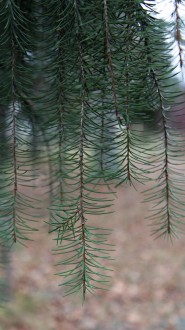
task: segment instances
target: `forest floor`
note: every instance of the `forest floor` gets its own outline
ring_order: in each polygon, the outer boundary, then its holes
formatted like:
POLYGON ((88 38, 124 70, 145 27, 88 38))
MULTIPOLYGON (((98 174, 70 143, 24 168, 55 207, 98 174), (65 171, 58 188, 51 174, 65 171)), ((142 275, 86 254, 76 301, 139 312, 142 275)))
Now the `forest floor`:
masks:
POLYGON ((172 243, 162 238, 155 240, 151 235, 151 230, 146 219, 148 212, 149 204, 142 203, 143 197, 140 191, 136 191, 131 187, 124 187, 118 189, 118 196, 115 202, 115 213, 106 216, 101 219, 101 226, 112 228, 113 232, 108 240, 115 245, 115 251, 111 253, 114 260, 108 262, 109 267, 113 269, 110 289, 106 291, 99 291, 96 296, 88 294, 85 303, 82 307, 81 296, 64 296, 63 288, 57 286, 63 279, 53 274, 61 270, 54 266, 57 258, 50 253, 55 244, 51 236, 47 235, 46 214, 40 220, 40 231, 32 235, 33 241, 27 243, 27 249, 17 244, 12 253, 12 262, 11 266, 13 295, 11 301, 6 303, 5 307, 0 309, 0 330, 126 330, 185 330, 185 239, 181 237, 172 243))

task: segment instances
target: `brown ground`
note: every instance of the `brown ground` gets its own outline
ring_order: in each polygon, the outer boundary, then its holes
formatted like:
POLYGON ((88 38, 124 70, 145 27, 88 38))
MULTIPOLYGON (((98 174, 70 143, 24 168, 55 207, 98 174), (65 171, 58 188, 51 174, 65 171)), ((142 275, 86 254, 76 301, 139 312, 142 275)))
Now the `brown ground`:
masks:
POLYGON ((150 235, 150 230, 145 219, 147 212, 148 204, 141 203, 143 196, 131 188, 121 188, 118 193, 118 197, 115 203, 116 214, 106 216, 102 221, 102 226, 107 226, 114 229, 113 233, 109 239, 115 246, 115 252, 111 252, 114 260, 109 263, 114 270, 110 290, 106 292, 100 291, 96 296, 88 295, 84 306, 82 306, 81 297, 76 296, 63 297, 63 289, 57 286, 62 280, 57 276, 53 275, 56 271, 54 265, 56 258, 50 254, 54 243, 47 234, 46 225, 42 226, 41 231, 32 236, 36 242, 29 242, 27 249, 17 245, 12 257, 13 291, 13 300, 0 311, 0 330, 106 330, 185 330, 185 248, 184 238, 174 241, 173 245, 163 239, 154 240, 150 235))

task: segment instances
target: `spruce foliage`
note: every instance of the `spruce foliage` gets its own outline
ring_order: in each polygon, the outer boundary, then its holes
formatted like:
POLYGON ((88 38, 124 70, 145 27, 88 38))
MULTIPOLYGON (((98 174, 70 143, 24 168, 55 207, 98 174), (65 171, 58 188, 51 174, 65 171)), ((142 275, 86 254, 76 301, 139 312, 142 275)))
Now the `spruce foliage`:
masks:
POLYGON ((167 23, 158 18, 154 0, 51 0, 1 0, 0 5, 0 130, 0 200, 1 204, 0 221, 0 232, 1 246, 11 246, 16 242, 22 243, 31 237, 30 232, 36 230, 37 210, 37 201, 22 193, 21 185, 32 186, 34 181, 34 172, 37 165, 47 162, 49 170, 48 189, 50 196, 50 232, 56 233, 56 248, 55 253, 61 255, 59 275, 64 278, 62 284, 66 289, 66 295, 82 290, 83 301, 87 291, 93 292, 102 287, 106 288, 109 281, 109 272, 101 260, 110 258, 109 252, 112 248, 107 241, 108 229, 90 225, 88 220, 91 215, 96 215, 98 224, 100 215, 110 212, 109 207, 113 204, 114 194, 110 188, 126 183, 133 185, 151 180, 155 183, 152 189, 145 192, 145 201, 152 201, 154 206, 150 218, 154 237, 167 236, 172 238, 182 231, 185 206, 184 197, 184 178, 181 168, 184 158, 184 134, 175 128, 181 119, 179 111, 174 112, 173 107, 180 95, 177 84, 175 66, 179 66, 179 70, 183 68, 183 22, 180 15, 180 6, 184 6, 184 1, 174 0, 171 22, 167 23), (174 67, 172 61, 171 49, 177 44, 178 51, 174 67), (148 128, 142 133, 139 125, 144 122, 148 128))

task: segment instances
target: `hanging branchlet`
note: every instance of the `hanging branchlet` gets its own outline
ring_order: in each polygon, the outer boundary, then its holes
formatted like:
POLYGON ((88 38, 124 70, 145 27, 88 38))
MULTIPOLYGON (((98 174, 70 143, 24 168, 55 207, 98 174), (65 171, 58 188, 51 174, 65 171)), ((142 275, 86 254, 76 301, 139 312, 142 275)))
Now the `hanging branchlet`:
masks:
MULTIPOLYGON (((148 197, 146 200, 154 203, 153 214, 150 218, 153 222, 154 228, 153 233, 156 237, 167 236, 171 238, 175 237, 180 229, 180 223, 179 219, 183 217, 182 209, 179 207, 177 212, 175 208, 177 200, 175 196, 177 189, 179 179, 182 177, 181 171, 178 170, 178 166, 174 167, 174 157, 176 157, 173 140, 175 141, 178 151, 182 150, 182 142, 174 134, 173 126, 171 121, 169 109, 173 104, 175 97, 175 91, 172 98, 170 98, 170 94, 164 87, 166 79, 170 79, 170 74, 174 74, 172 70, 167 72, 165 63, 159 57, 157 65, 151 46, 153 42, 149 36, 150 23, 143 20, 141 22, 144 32, 144 43, 146 50, 146 59, 150 68, 149 75, 150 80, 154 84, 150 86, 152 95, 153 97, 156 93, 156 102, 151 104, 153 104, 153 108, 157 115, 156 116, 157 121, 160 128, 156 137, 153 141, 154 145, 156 148, 156 157, 154 161, 156 164, 156 169, 157 176, 154 180, 158 182, 152 188, 147 191, 148 197), (159 140, 159 135, 160 137, 160 143, 159 140)), ((161 30, 161 34, 162 38, 166 38, 164 31, 161 30)), ((167 52, 165 53, 167 62, 169 59, 167 52)), ((182 202, 178 197, 178 201, 181 205, 182 202)), ((150 169, 153 174, 155 169, 150 169)))
POLYGON ((132 52, 130 48, 131 43, 130 40, 133 36, 131 32, 132 28, 130 23, 131 19, 132 6, 130 6, 130 1, 128 4, 128 10, 125 14, 125 19, 127 23, 128 21, 126 28, 126 33, 128 37, 126 37, 125 44, 125 54, 124 58, 125 74, 125 87, 126 91, 125 102, 125 116, 126 134, 127 138, 126 139, 126 149, 127 175, 128 181, 131 185, 132 181, 131 180, 132 176, 130 167, 131 167, 130 161, 131 155, 131 135, 130 108, 130 95, 129 91, 130 87, 130 80, 131 80, 129 68, 130 63, 129 58, 131 52, 132 52))
POLYGON ((118 106, 117 94, 116 90, 115 77, 114 69, 113 65, 111 47, 110 40, 109 21, 108 8, 108 4, 107 0, 103 0, 103 4, 104 22, 104 30, 105 36, 104 38, 105 42, 105 46, 107 58, 107 62, 108 62, 111 79, 111 85, 114 102, 114 108, 116 116, 117 119, 120 124, 122 124, 122 121, 119 113, 118 106))
MULTIPOLYGON (((27 93, 29 86, 29 82, 24 85, 25 77, 28 71, 26 67, 25 57, 27 56, 27 52, 31 49, 31 40, 30 31, 27 26, 31 26, 31 22, 25 17, 21 7, 14 1, 5 1, 0 6, 0 12, 2 19, 1 23, 2 31, 0 38, 1 67, 3 67, 6 78, 4 85, 8 88, 0 103, 7 107, 6 116, 4 124, 7 130, 9 137, 7 154, 6 169, 1 167, 1 182, 2 186, 6 191, 2 191, 2 200, 3 198, 1 217, 1 243, 9 245, 16 242, 27 240, 27 234, 34 229, 28 224, 31 219, 26 210, 33 202, 29 204, 31 199, 20 192, 20 186, 29 182, 31 186, 32 178, 29 170, 24 160, 24 146, 28 144, 21 134, 26 130, 23 122, 19 118, 19 113, 23 111, 21 103, 22 99, 19 95, 27 93), (3 179, 6 180, 6 189, 4 188, 3 179)), ((28 147, 26 155, 28 161, 30 161, 30 151, 28 147)))
MULTIPOLYGON (((161 88, 160 88, 157 75, 153 68, 150 45, 148 37, 145 35, 144 44, 146 48, 147 60, 150 66, 150 73, 151 79, 154 83, 154 87, 156 91, 158 99, 159 105, 158 109, 154 110, 158 112, 159 124, 161 128, 161 133, 163 134, 162 143, 164 143, 163 149, 164 151, 164 164, 162 165, 161 172, 156 180, 164 184, 163 196, 160 195, 156 196, 156 190, 154 194, 156 197, 157 201, 156 205, 160 204, 159 200, 160 198, 164 199, 165 206, 162 206, 163 212, 162 212, 164 217, 160 219, 165 222, 161 227, 153 231, 154 234, 157 234, 159 231, 159 236, 167 234, 170 235, 174 234, 171 221, 170 206, 170 189, 169 185, 170 180, 169 173, 169 141, 168 136, 166 119, 165 110, 165 100, 162 94, 161 88)), ((146 25, 142 22, 144 30, 146 28, 147 24, 146 25)), ((158 188, 160 186, 158 182, 157 184, 158 188)), ((159 170, 158 166, 156 170, 159 170)), ((161 149, 161 144, 160 147, 161 149)))
POLYGON ((164 183, 164 192, 163 190, 164 197, 164 201, 165 205, 162 214, 163 212, 164 218, 163 217, 164 224, 160 229, 154 230, 154 234, 158 233, 159 231, 159 236, 167 234, 171 236, 175 235, 175 231, 173 227, 173 222, 170 210, 170 198, 171 200, 170 191, 170 181, 171 183, 170 176, 170 172, 169 168, 170 164, 169 157, 169 141, 167 127, 165 108, 165 104, 164 103, 165 101, 159 86, 158 79, 153 69, 151 69, 151 75, 155 85, 159 100, 159 115, 161 127, 161 129, 163 136, 164 148, 163 146, 164 154, 164 164, 162 168, 162 171, 157 180, 162 180, 161 184, 163 181, 164 183), (166 227, 165 229, 165 225, 166 223, 166 227))
POLYGON ((118 102, 121 116, 124 118, 124 125, 119 125, 120 130, 117 134, 118 139, 117 142, 117 158, 119 166, 117 172, 118 183, 117 186, 124 182, 128 182, 134 186, 136 181, 143 182, 149 179, 146 167, 148 165, 147 156, 147 151, 145 147, 145 140, 141 133, 142 127, 141 129, 140 123, 144 117, 147 123, 148 101, 141 97, 145 72, 145 63, 143 60, 142 48, 143 46, 140 41, 142 32, 138 21, 142 14, 142 7, 138 4, 132 1, 125 3, 120 1, 117 5, 117 9, 115 14, 114 21, 116 16, 116 23, 111 25, 111 41, 115 47, 113 49, 119 49, 119 53, 115 50, 112 53, 112 57, 115 68, 116 86, 118 97, 118 102), (142 158, 138 152, 138 141, 140 140, 140 145, 142 158))
MULTIPOLYGON (((71 4, 71 10, 68 18, 68 22, 73 21, 73 27, 70 31, 70 38, 69 40, 68 30, 63 29, 58 45, 65 45, 64 41, 66 37, 73 48, 73 56, 69 61, 69 45, 62 48, 62 52, 58 58, 58 71, 62 66, 64 67, 63 74, 60 81, 60 93, 65 96, 60 98, 61 102, 69 107, 71 101, 74 105, 74 94, 76 100, 72 119, 70 112, 65 110, 65 114, 62 118, 65 132, 65 136, 62 140, 62 172, 60 173, 63 187, 63 196, 62 201, 56 198, 51 207, 52 213, 52 223, 53 231, 57 232, 57 239, 58 246, 55 253, 63 255, 66 250, 66 257, 58 265, 69 265, 70 272, 63 271, 58 274, 66 279, 63 284, 66 288, 66 295, 81 290, 84 301, 86 290, 92 291, 99 287, 95 283, 107 284, 107 279, 101 275, 100 270, 104 271, 105 267, 98 262, 103 250, 96 246, 106 241, 107 231, 87 225, 88 218, 88 214, 92 214, 99 215, 104 214, 104 209, 109 206, 110 201, 105 202, 106 198, 98 198, 94 195, 99 194, 98 189, 99 169, 93 168, 91 164, 96 161, 96 150, 94 138, 91 138, 91 125, 94 125, 93 120, 93 114, 95 99, 92 101, 90 97, 96 90, 97 75, 92 76, 89 69, 93 62, 94 50, 92 55, 85 46, 85 39, 89 26, 88 21, 84 20, 83 11, 83 7, 75 0, 71 4), (71 75, 71 66, 76 69, 71 75), (72 256, 68 257, 67 253, 72 253, 72 256), (68 90, 64 93, 66 84, 68 90), (97 266, 98 271, 92 270, 97 266), (69 247, 68 252, 66 249, 67 245, 69 247), (93 261, 90 259, 93 255, 93 261)), ((65 11, 61 11, 59 27, 61 28, 65 22, 66 18, 65 11)), ((99 123, 97 123, 98 133, 100 130, 99 123)), ((108 259, 108 256, 103 256, 104 259, 108 259)))
POLYGON ((173 17, 171 18, 175 18, 175 37, 177 44, 178 48, 178 52, 180 68, 182 69, 183 65, 183 51, 182 42, 183 44, 182 29, 184 32, 184 24, 182 19, 180 16, 179 5, 182 4, 183 6, 183 1, 175 0, 174 1, 174 7, 175 7, 173 12, 171 16, 173 17))
POLYGON ((86 234, 85 229, 86 223, 84 205, 84 198, 85 200, 84 191, 84 146, 85 134, 84 130, 85 114, 85 105, 86 93, 88 93, 86 85, 85 71, 82 47, 80 37, 80 30, 79 32, 80 27, 78 21, 78 11, 77 4, 76 0, 74 0, 75 11, 75 15, 77 28, 77 41, 79 53, 80 72, 81 88, 81 93, 80 97, 81 101, 80 120, 80 135, 79 156, 79 160, 80 182, 80 186, 79 188, 80 192, 79 208, 81 224, 82 236, 82 265, 83 269, 82 280, 82 284, 83 300, 85 299, 86 289, 87 284, 86 279, 86 252, 87 254, 86 247, 86 234))

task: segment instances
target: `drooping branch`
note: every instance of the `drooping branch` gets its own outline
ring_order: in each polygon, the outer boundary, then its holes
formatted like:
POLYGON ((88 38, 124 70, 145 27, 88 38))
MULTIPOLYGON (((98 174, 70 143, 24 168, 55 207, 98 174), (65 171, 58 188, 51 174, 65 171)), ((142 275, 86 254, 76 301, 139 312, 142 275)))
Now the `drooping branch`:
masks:
POLYGON ((114 103, 114 108, 116 116, 117 119, 120 124, 121 122, 121 118, 119 114, 118 105, 117 94, 116 89, 115 76, 113 63, 112 56, 110 40, 109 24, 108 7, 107 0, 103 0, 103 9, 104 23, 104 27, 105 39, 104 37, 105 43, 106 51, 108 66, 109 64, 109 69, 111 80, 111 84, 112 92, 114 103))
POLYGON ((177 42, 178 49, 179 53, 178 52, 179 58, 179 62, 181 70, 183 66, 183 50, 181 45, 182 43, 182 30, 181 32, 182 24, 182 20, 179 13, 179 3, 181 3, 181 1, 177 0, 175 0, 175 8, 173 14, 172 12, 172 16, 175 16, 175 35, 177 42))

